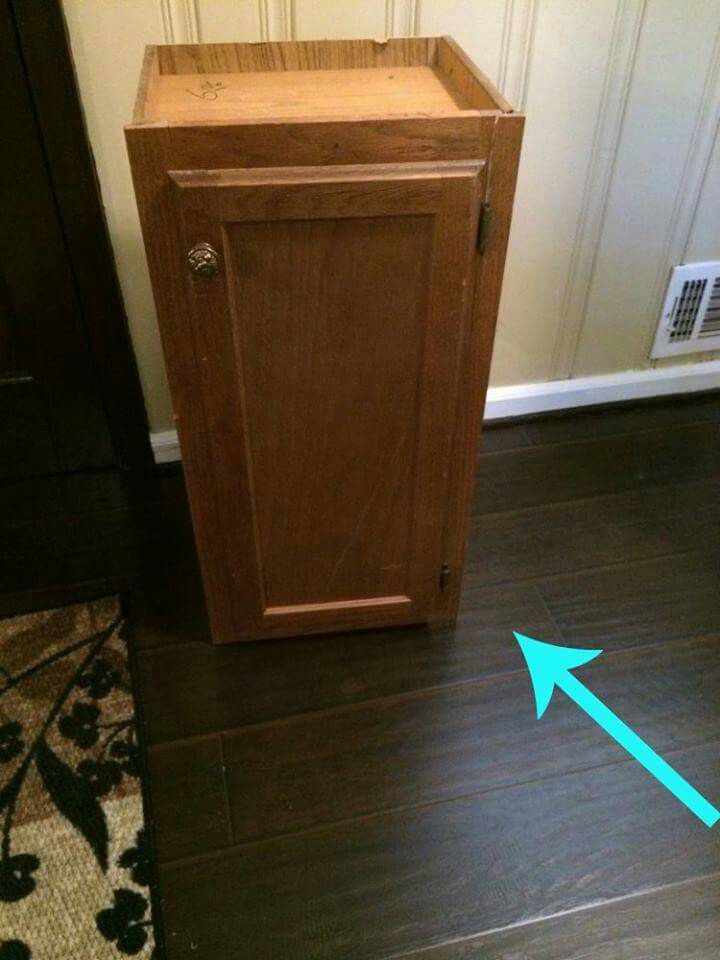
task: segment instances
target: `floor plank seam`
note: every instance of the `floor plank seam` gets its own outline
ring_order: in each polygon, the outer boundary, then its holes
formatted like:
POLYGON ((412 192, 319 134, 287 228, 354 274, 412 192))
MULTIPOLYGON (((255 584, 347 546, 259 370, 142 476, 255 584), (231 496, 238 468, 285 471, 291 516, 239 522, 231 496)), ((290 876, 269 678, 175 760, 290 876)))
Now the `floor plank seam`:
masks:
MULTIPOLYGON (((238 841, 229 846, 202 853, 160 862, 163 868, 174 869, 194 863, 199 863, 258 846, 302 838, 360 823, 365 823, 398 814, 411 813, 465 801, 511 789, 588 773, 609 767, 627 766, 635 762, 633 757, 622 758, 531 778, 493 786, 488 788, 421 803, 396 806, 314 825, 303 829, 238 841)), ((664 750, 664 756, 668 757, 720 743, 719 738, 711 738, 700 742, 664 750)))
MULTIPOLYGON (((505 588, 531 586, 537 583, 546 582, 553 582, 568 577, 575 577, 598 572, 602 573, 633 566, 635 562, 619 561, 609 563, 587 566, 574 567, 572 571, 567 571, 546 574, 539 578, 535 575, 526 577, 492 580, 480 580, 472 586, 477 589, 505 588)), ((641 563, 660 562, 703 552, 696 549, 658 554, 636 562, 641 563)))
MULTIPOLYGON (((715 551, 709 548, 691 548, 687 550, 657 554, 650 557, 629 561, 625 560, 579 568, 575 568, 571 571, 548 574, 539 577, 535 576, 503 579, 494 581, 481 579, 463 587, 463 592, 526 586, 536 589, 543 583, 553 583, 564 578, 569 578, 588 573, 610 571, 614 569, 632 568, 673 559, 691 556, 715 556, 715 551)), ((169 649, 180 649, 202 643, 209 647, 214 647, 210 639, 208 627, 207 639, 184 640, 178 643, 171 641, 151 646, 137 646, 138 653, 142 655, 151 654, 169 649)), ((465 580, 471 575, 471 569, 469 565, 465 572, 465 580)))
MULTIPOLYGON (((150 646, 136 645, 136 651, 139 657, 144 657, 159 652, 170 650, 181 650, 194 647, 200 644, 209 648, 214 648, 208 633, 208 639, 199 638, 197 639, 183 640, 179 642, 172 641, 150 646)), ((129 618, 132 620, 132 611, 129 618)))
MULTIPOLYGON (((679 434, 692 428, 720 426, 720 421, 712 416, 707 419, 694 420, 686 423, 656 427, 636 428, 626 431, 605 434, 601 436, 570 438, 546 442, 533 441, 531 435, 526 434, 530 445, 526 447, 522 446, 504 450, 480 451, 479 457, 494 457, 507 454, 516 454, 520 452, 534 451, 563 446, 595 445, 605 442, 611 442, 616 439, 631 437, 670 434, 679 434)), ((507 425, 522 426, 522 420, 513 423, 509 421, 507 425)))
POLYGON ((600 573, 619 569, 640 567, 677 558, 686 558, 690 556, 720 558, 720 550, 708 548, 694 548, 683 551, 675 551, 646 558, 630 561, 619 561, 615 563, 602 564, 595 567, 574 570, 570 572, 546 575, 538 577, 515 580, 492 584, 493 587, 516 585, 518 586, 533 583, 541 584, 560 581, 564 579, 570 579, 579 575, 590 573, 600 573))
MULTIPOLYGON (((565 634, 550 607, 537 582, 532 583, 532 589, 534 593, 538 598, 557 634, 562 640, 566 640, 565 634)), ((633 650, 637 648, 629 648, 633 650)))
POLYGON ((219 748, 221 767, 221 778, 225 812, 230 842, 231 846, 236 843, 236 834, 232 806, 230 802, 230 794, 227 773, 227 766, 224 746, 223 737, 219 735, 219 748))
POLYGON ((537 575, 525 577, 493 580, 481 580, 472 585, 477 589, 488 588, 504 588, 516 586, 527 586, 542 582, 553 582, 564 577, 578 577, 589 573, 604 572, 645 563, 660 562, 690 555, 701 555, 705 553, 712 557, 713 549, 690 548, 686 550, 680 550, 667 553, 654 554, 637 561, 622 561, 584 566, 575 566, 572 571, 544 574, 538 579, 537 575))
MULTIPOLYGON (((438 692, 516 678, 528 674, 524 664, 516 669, 439 684, 427 686, 348 703, 341 703, 317 710, 284 715, 264 720, 255 721, 170 739, 154 741, 147 748, 152 752, 218 737, 226 737, 238 732, 255 731, 321 719, 328 716, 342 715, 355 712, 365 708, 416 699, 438 692)), ((640 643, 614 650, 603 650, 603 662, 645 650, 661 651, 669 647, 681 647, 686 645, 712 643, 720 641, 720 627, 718 633, 692 635, 687 637, 676 637, 656 642, 640 643)), ((560 639, 566 639, 560 630, 560 639)))
POLYGON ((669 489, 681 489, 689 487, 698 487, 704 485, 720 485, 720 481, 716 476, 712 476, 682 481, 674 481, 649 485, 642 484, 615 492, 597 493, 584 496, 567 498, 562 500, 554 500, 542 503, 502 510, 475 513, 471 512, 471 527, 474 522, 494 518, 510 519, 539 511, 559 510, 570 505, 581 505, 595 501, 608 501, 633 494, 660 493, 669 489))

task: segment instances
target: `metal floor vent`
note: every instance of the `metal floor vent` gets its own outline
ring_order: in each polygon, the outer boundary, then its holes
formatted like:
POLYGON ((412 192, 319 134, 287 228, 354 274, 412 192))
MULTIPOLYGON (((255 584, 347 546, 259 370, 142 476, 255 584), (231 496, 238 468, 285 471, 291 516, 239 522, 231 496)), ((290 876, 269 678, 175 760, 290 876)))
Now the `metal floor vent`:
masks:
POLYGON ((720 261, 714 261, 678 266, 673 269, 655 339, 650 356, 656 358, 720 349, 720 261))

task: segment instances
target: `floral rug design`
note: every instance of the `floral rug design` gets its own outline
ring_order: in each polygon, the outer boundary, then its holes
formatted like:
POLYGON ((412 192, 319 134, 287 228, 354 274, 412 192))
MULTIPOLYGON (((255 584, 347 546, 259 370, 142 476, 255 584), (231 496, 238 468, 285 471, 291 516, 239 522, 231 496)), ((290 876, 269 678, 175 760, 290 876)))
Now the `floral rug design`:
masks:
POLYGON ((134 702, 118 598, 110 598, 0 621, 0 960, 111 960, 128 956, 145 959, 157 957, 150 900, 151 856, 144 820, 134 702))

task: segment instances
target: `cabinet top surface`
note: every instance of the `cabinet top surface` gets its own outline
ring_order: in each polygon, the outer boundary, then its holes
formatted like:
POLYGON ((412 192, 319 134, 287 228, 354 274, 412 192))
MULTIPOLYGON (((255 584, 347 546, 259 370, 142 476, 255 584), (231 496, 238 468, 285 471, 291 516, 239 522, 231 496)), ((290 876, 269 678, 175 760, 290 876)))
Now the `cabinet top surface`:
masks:
POLYGON ((133 124, 242 123, 323 119, 360 119, 402 117, 438 118, 472 116, 488 112, 506 112, 511 109, 494 87, 450 38, 413 38, 382 41, 317 41, 238 44, 204 44, 148 47, 141 77, 133 124))
POLYGON ((431 66, 368 68, 220 74, 216 73, 167 75, 159 78, 157 93, 148 118, 175 121, 230 120, 262 120, 271 118, 346 117, 364 118, 399 115, 445 116, 462 114, 472 109, 469 103, 446 83, 442 73, 431 66))

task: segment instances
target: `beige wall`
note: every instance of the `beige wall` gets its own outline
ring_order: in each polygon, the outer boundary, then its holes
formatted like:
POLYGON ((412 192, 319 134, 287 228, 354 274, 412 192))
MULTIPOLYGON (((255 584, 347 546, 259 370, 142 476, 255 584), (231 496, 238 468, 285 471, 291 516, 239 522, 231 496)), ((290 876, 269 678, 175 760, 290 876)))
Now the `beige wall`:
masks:
MULTIPOLYGON (((606 373, 651 366, 647 357, 670 265, 687 260, 720 259, 720 0, 298 0, 64 0, 82 96, 153 430, 171 427, 171 411, 121 128, 130 116, 143 47, 146 43, 451 33, 528 117, 515 216, 492 374, 494 386, 606 373)), ((683 362, 712 358, 709 353, 683 362)))

